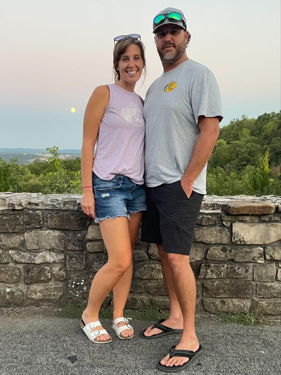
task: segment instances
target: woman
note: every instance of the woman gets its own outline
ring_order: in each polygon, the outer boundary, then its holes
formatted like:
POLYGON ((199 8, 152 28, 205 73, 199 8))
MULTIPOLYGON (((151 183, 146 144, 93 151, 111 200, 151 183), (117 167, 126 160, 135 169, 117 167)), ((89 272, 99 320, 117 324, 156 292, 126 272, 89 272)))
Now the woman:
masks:
POLYGON ((95 343, 107 343, 113 340, 99 321, 99 310, 106 296, 113 290, 113 320, 112 327, 119 339, 131 339, 134 334, 133 328, 124 316, 124 309, 130 288, 133 271, 133 250, 140 223, 142 213, 146 208, 143 176, 144 172, 144 138, 145 126, 143 118, 143 107, 141 99, 134 91, 136 83, 140 78, 145 67, 144 47, 138 34, 116 36, 113 58, 115 74, 115 84, 106 85, 97 87, 90 98, 85 111, 81 162, 83 191, 82 206, 84 213, 95 219, 99 223, 102 235, 108 254, 108 262, 98 271, 93 280, 89 295, 88 304, 82 315, 81 326, 88 338, 95 343), (93 165, 93 151, 97 138, 97 149, 93 165))

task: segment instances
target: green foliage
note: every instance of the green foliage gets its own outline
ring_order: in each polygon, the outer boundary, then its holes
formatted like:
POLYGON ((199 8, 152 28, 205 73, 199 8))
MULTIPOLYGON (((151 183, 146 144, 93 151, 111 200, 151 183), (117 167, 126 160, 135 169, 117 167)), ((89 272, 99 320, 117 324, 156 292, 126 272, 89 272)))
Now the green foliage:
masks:
MULTIPOLYGON (((236 195, 241 194, 258 196, 268 194, 281 195, 281 111, 277 113, 264 114, 255 119, 250 119, 243 115, 241 119, 232 120, 228 126, 223 127, 220 131, 220 135, 208 164, 207 187, 208 194, 223 195, 236 195)), ((46 163, 36 159, 33 163, 26 165, 19 165, 16 159, 12 159, 9 164, 0 158, 0 191, 23 192, 40 192, 44 194, 60 193, 82 193, 81 184, 80 158, 69 160, 60 158, 57 145, 46 149, 50 156, 46 163)))
POLYGON ((209 162, 207 180, 207 190, 208 194, 222 195, 235 195, 240 194, 261 196, 267 194, 281 195, 281 177, 280 173, 281 167, 281 112, 277 113, 265 114, 255 119, 249 119, 244 115, 241 120, 237 119, 232 121, 229 125, 221 129, 219 140, 217 142, 209 162))
POLYGON ((81 183, 80 158, 73 160, 62 160, 59 155, 57 146, 54 146, 45 150, 50 154, 47 162, 42 162, 36 159, 32 164, 26 165, 21 165, 17 164, 17 159, 12 159, 8 164, 0 158, 0 191, 25 192, 40 192, 44 194, 55 194, 69 193, 82 194, 81 183))
POLYGON ((224 322, 228 323, 232 323, 241 324, 247 326, 251 325, 252 326, 264 325, 268 324, 268 322, 265 317, 261 314, 256 312, 250 312, 246 314, 242 313, 224 313, 226 314, 221 313, 220 315, 224 322))

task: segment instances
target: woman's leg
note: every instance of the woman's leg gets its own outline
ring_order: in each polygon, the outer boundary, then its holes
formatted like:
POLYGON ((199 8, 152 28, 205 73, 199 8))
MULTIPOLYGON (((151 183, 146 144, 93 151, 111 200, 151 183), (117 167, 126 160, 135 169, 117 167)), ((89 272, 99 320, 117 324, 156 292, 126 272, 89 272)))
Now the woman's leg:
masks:
MULTIPOLYGON (((99 320, 99 311, 103 302, 106 297, 118 282, 123 275, 130 268, 132 261, 131 241, 129 228, 128 219, 124 217, 118 217, 116 218, 103 220, 100 224, 101 233, 108 253, 108 261, 96 274, 92 282, 87 307, 83 313, 82 318, 86 324, 90 322, 99 320)), ((109 335, 102 335, 95 339, 103 341, 109 339, 109 335)), ((101 329, 101 327, 97 327, 96 329, 101 329)))
MULTIPOLYGON (((113 320, 124 316, 124 308, 127 300, 131 285, 133 272, 133 257, 129 268, 123 275, 113 289, 113 320)), ((129 229, 131 248, 132 253, 136 239, 139 229, 142 214, 143 213, 139 212, 135 214, 131 214, 129 222, 129 229)), ((124 337, 128 337, 133 335, 133 330, 125 330, 120 334, 124 337)), ((125 325, 124 321, 118 324, 118 327, 125 325)))

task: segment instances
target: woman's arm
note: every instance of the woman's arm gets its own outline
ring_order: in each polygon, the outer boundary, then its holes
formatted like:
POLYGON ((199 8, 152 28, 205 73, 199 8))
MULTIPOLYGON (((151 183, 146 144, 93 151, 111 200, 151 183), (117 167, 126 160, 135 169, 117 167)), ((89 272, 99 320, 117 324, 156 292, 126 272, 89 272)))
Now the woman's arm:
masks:
MULTIPOLYGON (((90 98, 85 111, 83 127, 83 140, 81 158, 82 186, 92 186, 93 152, 100 124, 101 121, 109 101, 109 90, 107 86, 99 86, 94 91, 90 98)), ((93 192, 91 188, 83 189, 82 201, 81 203, 83 212, 93 218, 95 217, 95 205, 93 192)))

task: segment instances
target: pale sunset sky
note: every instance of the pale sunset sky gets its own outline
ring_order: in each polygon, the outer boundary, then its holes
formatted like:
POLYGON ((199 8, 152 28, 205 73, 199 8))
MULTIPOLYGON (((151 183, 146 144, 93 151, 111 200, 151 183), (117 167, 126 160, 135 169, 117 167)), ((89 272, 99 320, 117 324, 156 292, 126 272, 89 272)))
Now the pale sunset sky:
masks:
POLYGON ((188 57, 209 67, 216 76, 221 91, 224 119, 221 126, 228 125, 231 120, 243 116, 256 117, 266 112, 278 112, 280 108, 280 0, 167 0, 144 0, 140 1, 116 0, 99 1, 95 0, 1 0, 0 21, 1 46, 0 93, 0 147, 43 148, 57 146, 61 149, 81 148, 83 115, 88 99, 96 86, 113 82, 112 58, 113 38, 119 34, 139 33, 146 48, 147 78, 136 86, 136 92, 144 97, 149 86, 162 72, 162 67, 155 47, 152 30, 152 20, 157 13, 168 6, 179 8, 185 13, 192 38, 187 50, 188 57), (71 107, 76 109, 75 114, 70 111, 71 107))

